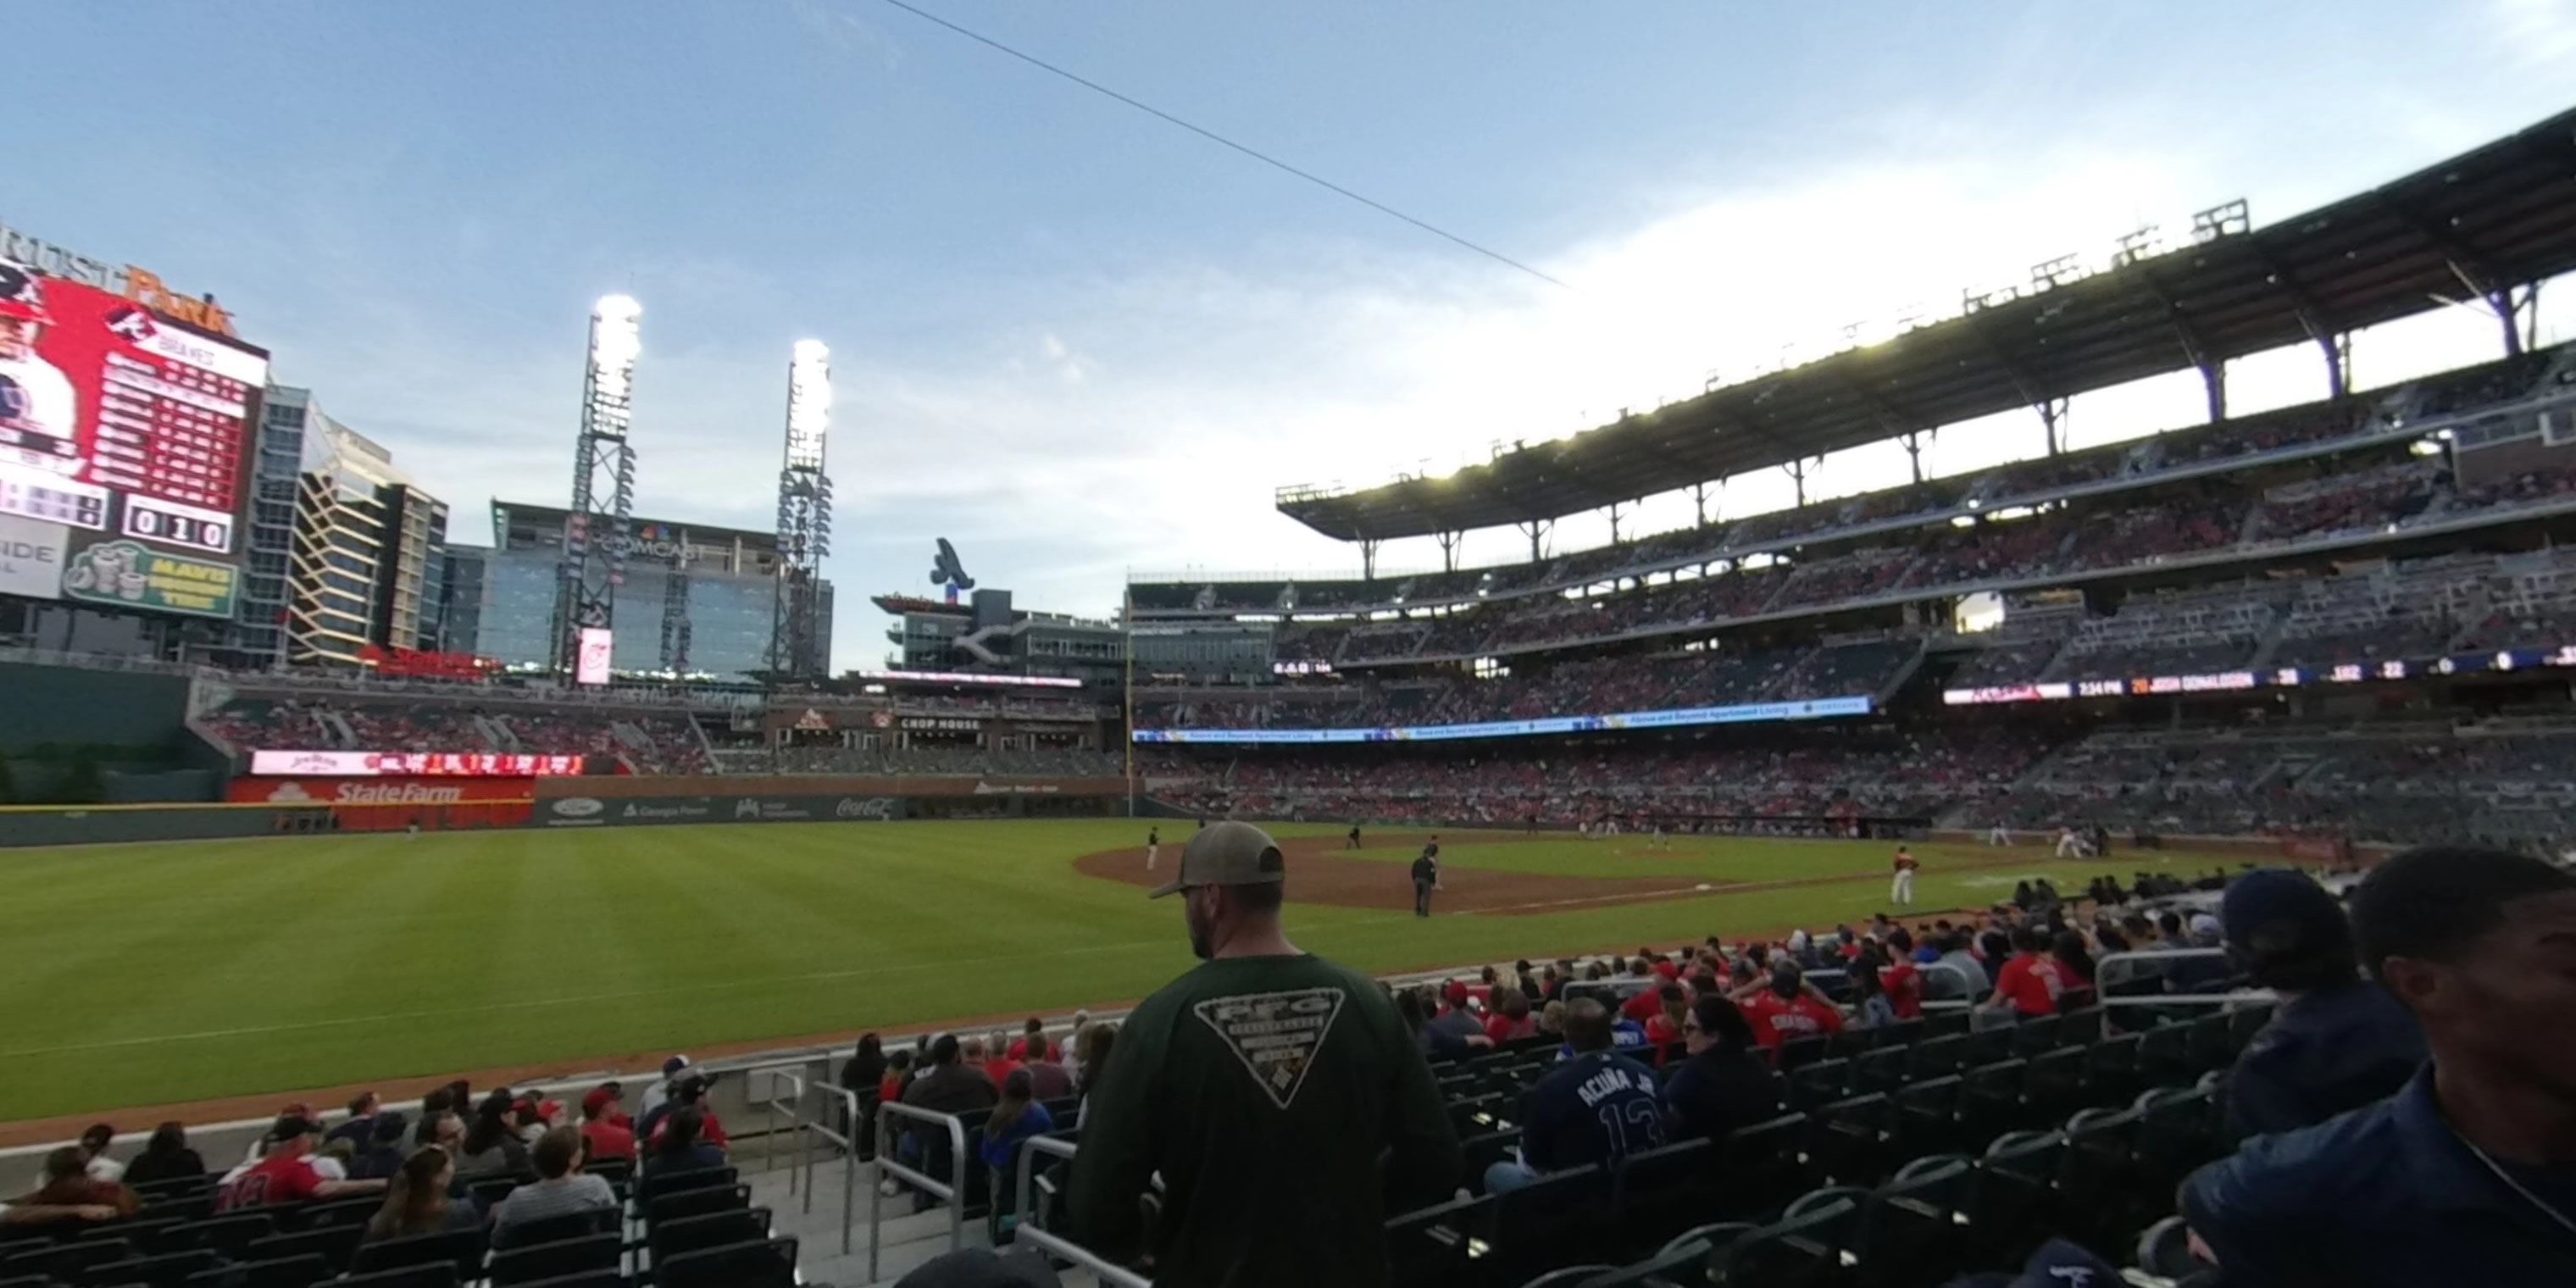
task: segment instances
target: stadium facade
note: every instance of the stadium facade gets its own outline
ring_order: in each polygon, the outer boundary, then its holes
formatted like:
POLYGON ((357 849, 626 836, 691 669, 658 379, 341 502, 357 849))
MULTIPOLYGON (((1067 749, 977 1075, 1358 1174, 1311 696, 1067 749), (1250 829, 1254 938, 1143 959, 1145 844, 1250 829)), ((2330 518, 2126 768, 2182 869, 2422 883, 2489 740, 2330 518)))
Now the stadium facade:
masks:
MULTIPOLYGON (((634 518, 614 596, 612 668, 631 675, 708 675, 733 681, 767 672, 778 596, 779 549, 772 533, 662 519, 634 518)), ((515 668, 543 668, 552 656, 562 587, 568 510, 558 507, 499 501, 492 506, 494 543, 457 563, 448 648, 488 656, 515 668)), ((818 673, 828 666, 833 587, 826 581, 819 586, 815 648, 827 656, 805 659, 807 670, 818 673)))
POLYGON ((1015 608, 1010 590, 979 587, 950 600, 895 594, 877 595, 871 602, 897 620, 886 632, 896 650, 887 660, 895 669, 1060 677, 1113 686, 1119 683, 1125 656, 1123 630, 1115 621, 1015 608))

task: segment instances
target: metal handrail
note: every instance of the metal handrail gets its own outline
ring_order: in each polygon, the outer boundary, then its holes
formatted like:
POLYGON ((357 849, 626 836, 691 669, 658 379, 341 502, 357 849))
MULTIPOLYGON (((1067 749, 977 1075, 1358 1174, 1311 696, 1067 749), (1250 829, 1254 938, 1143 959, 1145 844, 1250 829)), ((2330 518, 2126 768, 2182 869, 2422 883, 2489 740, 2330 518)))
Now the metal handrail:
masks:
MULTIPOLYGON (((2101 991, 2101 982, 2114 964, 2137 962, 2161 963, 2189 959, 2227 958, 2227 950, 2220 948, 2190 948, 2152 951, 2132 951, 2107 954, 2094 963, 2098 1002, 2105 1007, 2129 1007, 2175 1005, 2219 1005, 2243 1003, 2265 1003, 2277 1001, 2277 993, 2268 989, 2252 989, 2221 993, 2172 994, 2164 993, 2129 996, 2111 996, 2101 991)), ((2143 972, 2140 977, 2161 972, 2143 972)))
POLYGON ((1019 1176, 1016 1183, 1017 1217, 1011 1236, 1014 1243, 1024 1243, 1089 1270, 1101 1284, 1121 1288, 1152 1288, 1153 1280, 1043 1228, 1033 1207, 1034 1155, 1042 1153, 1070 1160, 1077 1156, 1077 1142, 1047 1135, 1035 1135, 1022 1142, 1019 1176))
MULTIPOLYGON (((800 1111, 804 1097, 812 1095, 839 1099, 847 1115, 841 1120, 851 1126, 847 1134, 828 1125, 826 1115, 804 1118, 799 1111, 791 1120, 791 1127, 799 1129, 803 1198, 802 1211, 810 1215, 814 1199, 814 1137, 839 1147, 844 1155, 843 1238, 845 1255, 854 1249, 855 1195, 858 1184, 858 1147, 855 1130, 862 1119, 856 1093, 827 1081, 808 1082, 801 1071, 819 1061, 828 1080, 830 1056, 816 1056, 750 1067, 741 1071, 747 1077, 766 1073, 795 1083, 795 1103, 800 1111)), ((773 1134, 777 1101, 774 1096, 763 1099, 773 1134)), ((791 1164, 790 1193, 797 1193, 797 1178, 791 1164)))
MULTIPOLYGON (((963 1196, 969 1160, 966 1149, 966 1134, 961 1117, 894 1102, 879 1104, 878 1148, 873 1162, 878 1179, 890 1176, 915 1186, 948 1204, 952 1251, 964 1246, 963 1196), (899 1117, 944 1126, 950 1138, 952 1176, 944 1182, 895 1159, 893 1121, 899 1117)), ((871 1184, 869 1281, 876 1281, 881 1244, 883 1192, 879 1184, 871 1184)))
MULTIPOLYGON (((743 1068, 744 1077, 766 1074, 791 1081, 795 1087, 795 1104, 791 1111, 791 1128, 798 1129, 801 1158, 790 1167, 790 1194, 798 1193, 796 1168, 802 1166, 802 1211, 810 1215, 814 1200, 814 1137, 838 1146, 844 1154, 843 1249, 845 1255, 854 1249, 855 1194, 859 1184, 856 1126, 861 1120, 857 1094, 828 1081, 808 1082, 800 1071, 820 1061, 828 1076, 830 1056, 819 1056, 743 1068), (837 1098, 843 1104, 851 1130, 849 1135, 828 1125, 825 1116, 802 1117, 801 1103, 808 1094, 837 1098)), ((763 1107, 771 1112, 774 1135, 774 1114, 780 1102, 773 1096, 762 1099, 763 1107)))

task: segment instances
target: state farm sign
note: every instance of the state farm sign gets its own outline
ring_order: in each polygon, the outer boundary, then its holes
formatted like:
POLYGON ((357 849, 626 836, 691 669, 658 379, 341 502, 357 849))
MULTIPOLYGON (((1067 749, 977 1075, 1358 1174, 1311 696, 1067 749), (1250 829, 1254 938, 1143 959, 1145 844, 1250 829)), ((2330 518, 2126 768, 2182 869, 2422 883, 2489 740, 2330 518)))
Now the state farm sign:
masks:
POLYGON ((238 803, 399 806, 404 805, 450 805, 481 802, 525 801, 533 795, 534 779, 369 777, 365 778, 248 777, 231 780, 227 788, 227 800, 238 803))

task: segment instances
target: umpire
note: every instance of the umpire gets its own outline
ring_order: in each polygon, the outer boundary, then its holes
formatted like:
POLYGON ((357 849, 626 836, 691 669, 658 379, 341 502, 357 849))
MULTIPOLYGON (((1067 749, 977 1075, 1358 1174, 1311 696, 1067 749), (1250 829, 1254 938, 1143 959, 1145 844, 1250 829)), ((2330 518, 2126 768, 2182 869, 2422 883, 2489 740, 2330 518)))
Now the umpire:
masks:
POLYGON ((1439 886, 1438 839, 1435 834, 1425 846, 1421 854, 1411 865, 1411 876, 1415 897, 1415 915, 1420 918, 1429 918, 1431 894, 1439 886))

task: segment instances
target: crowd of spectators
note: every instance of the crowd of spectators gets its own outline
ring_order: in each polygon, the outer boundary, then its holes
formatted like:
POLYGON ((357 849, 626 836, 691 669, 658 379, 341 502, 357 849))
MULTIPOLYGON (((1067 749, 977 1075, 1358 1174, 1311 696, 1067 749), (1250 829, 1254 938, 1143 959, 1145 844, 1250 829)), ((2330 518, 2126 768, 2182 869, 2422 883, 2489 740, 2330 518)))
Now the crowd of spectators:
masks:
POLYGON ((1824 608, 1890 593, 2044 578, 2216 554, 2244 543, 2270 544, 2344 536, 2439 520, 2480 508, 2552 501, 2576 489, 2576 470, 2532 471, 2500 484, 2461 490, 2444 473, 2418 461, 2253 492, 2228 484, 2211 484, 2148 499, 2084 501, 2016 519, 1923 529, 1906 544, 1878 547, 1819 559, 1726 570, 1576 599, 1555 596, 1490 602, 1420 620, 1362 627, 1289 624, 1279 633, 1294 657, 1316 651, 1299 640, 1305 631, 1322 630, 1341 642, 1330 660, 1341 666, 1412 659, 1500 654, 1650 631, 1678 631, 1795 608, 1824 608))
POLYGON ((2001 795, 2046 748, 2046 742, 2013 726, 1909 733, 1853 731, 1655 745, 1502 745, 1471 757, 1270 749, 1221 760, 1166 751, 1147 758, 1143 771, 1159 800, 1203 816, 1401 821, 1564 827, 1613 820, 1639 831, 1661 821, 1681 830, 1761 830, 1758 819, 1927 818, 1960 802, 2001 795))
POLYGON ((1077 747, 1013 749, 921 744, 908 747, 864 748, 821 743, 788 745, 752 755, 728 754, 727 772, 750 773, 917 776, 1118 777, 1124 773, 1124 759, 1116 752, 1077 747))
MULTIPOLYGON (((1725 560, 1842 530, 1909 516, 1965 517, 2044 500, 2051 492, 2118 479, 2146 487, 2161 473, 2392 431, 2402 415, 2412 422, 2485 404, 2518 400, 2564 356, 2554 349, 2381 392, 2255 415, 2120 444, 2003 465, 1977 475, 1928 481, 1521 564, 1367 582, 1301 582, 1298 607, 1309 612, 1464 599, 1610 581, 1681 563, 1725 560)), ((2288 540, 2555 497, 2576 485, 2568 470, 2539 469, 2493 485, 2456 486, 2432 467, 2404 466, 2382 479, 2366 454, 2351 482, 2269 502, 2256 533, 2245 532, 2247 514, 2262 498, 2204 480, 2205 498, 2163 496, 2146 505, 2086 509, 2081 523, 2060 521, 2039 529, 2015 522, 2000 533, 1965 538, 1936 529, 1899 556, 1918 562, 1908 585, 1942 585, 2028 571, 2075 570, 2210 551, 2247 539, 2288 540), (2117 526, 2114 541, 2098 526, 2107 514, 2117 526)), ((1273 611, 1282 584, 1205 585, 1139 585, 1139 605, 1148 609, 1273 611)), ((1350 658, 1465 654, 1477 646, 1453 628, 1435 649, 1353 649, 1350 658)), ((1618 628, 1692 619, 1661 608, 1618 628)), ((1794 591, 1793 603, 1824 603, 1829 586, 1794 591)), ((1756 609, 1737 603, 1718 614, 1738 617, 1756 609)), ((1500 601, 1482 606, 1489 630, 1500 601)))
POLYGON ((491 704, 460 695, 450 701, 408 698, 372 702, 346 695, 297 699, 239 696, 197 718, 196 726, 240 755, 259 750, 330 750, 431 753, 510 753, 607 756, 621 759, 636 772, 652 774, 712 773, 712 761, 690 715, 644 708, 491 704))
POLYGON ((1136 705, 1136 726, 1147 729, 1359 728, 1472 723, 1877 694, 1893 683, 1922 646, 1911 639, 1735 652, 1705 651, 1646 658, 1575 659, 1492 678, 1362 682, 1323 688, 1296 686, 1257 691, 1211 690, 1174 696, 1159 692, 1136 705))

